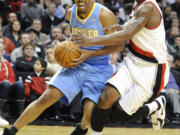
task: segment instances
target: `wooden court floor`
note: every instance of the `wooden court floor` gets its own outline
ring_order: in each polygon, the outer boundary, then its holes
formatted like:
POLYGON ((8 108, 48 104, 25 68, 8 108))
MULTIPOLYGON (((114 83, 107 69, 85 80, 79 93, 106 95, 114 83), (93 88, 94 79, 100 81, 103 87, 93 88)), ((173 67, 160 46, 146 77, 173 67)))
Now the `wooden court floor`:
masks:
MULTIPOLYGON (((155 131, 150 128, 112 128, 106 127, 105 129, 104 127, 103 135, 180 135, 180 129, 162 129, 158 131, 155 131)), ((75 127, 67 126, 26 126, 20 131, 19 131, 17 135, 69 135, 74 128, 75 127)), ((0 128, 0 135, 2 134, 3 128, 0 128)), ((89 132, 88 135, 90 135, 89 132)))

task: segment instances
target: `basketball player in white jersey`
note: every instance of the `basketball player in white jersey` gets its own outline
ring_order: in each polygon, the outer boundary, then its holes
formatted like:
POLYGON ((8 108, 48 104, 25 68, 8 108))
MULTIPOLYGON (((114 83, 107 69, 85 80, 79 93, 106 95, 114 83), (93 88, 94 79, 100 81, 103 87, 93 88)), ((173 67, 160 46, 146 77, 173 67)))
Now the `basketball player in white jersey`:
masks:
POLYGON ((162 89, 167 84, 169 76, 169 69, 167 59, 167 48, 165 42, 165 33, 163 21, 162 13, 156 1, 154 0, 136 0, 133 7, 132 16, 130 20, 126 22, 124 26, 116 25, 111 26, 106 28, 105 31, 110 31, 116 29, 118 31, 108 35, 91 38, 85 37, 81 35, 73 35, 71 38, 81 46, 101 45, 106 44, 106 46, 111 46, 115 45, 120 42, 129 42, 129 54, 124 58, 122 63, 117 73, 110 79, 109 79, 96 107, 93 112, 91 122, 92 131, 92 135, 101 135, 103 130, 104 124, 110 113, 114 115, 113 119, 120 121, 131 121, 144 116, 151 114, 153 126, 153 128, 158 129, 162 127, 164 123, 165 113, 165 108, 166 100, 164 96, 157 97, 162 89), (112 107, 112 111, 110 111, 112 107))

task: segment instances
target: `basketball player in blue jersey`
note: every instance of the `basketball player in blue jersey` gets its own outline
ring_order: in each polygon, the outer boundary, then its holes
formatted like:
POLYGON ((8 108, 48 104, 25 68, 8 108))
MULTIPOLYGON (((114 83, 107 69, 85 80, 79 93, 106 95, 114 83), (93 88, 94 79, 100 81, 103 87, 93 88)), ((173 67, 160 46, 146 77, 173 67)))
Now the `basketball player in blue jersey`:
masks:
MULTIPOLYGON (((82 103, 84 107, 82 122, 81 124, 77 126, 75 130, 70 135, 83 135, 87 133, 87 129, 90 122, 92 111, 98 100, 104 88, 106 81, 111 77, 113 73, 113 69, 110 63, 111 58, 109 54, 116 52, 118 52, 124 48, 121 46, 117 45, 112 47, 106 47, 100 46, 86 47, 82 48, 80 57, 78 60, 80 61, 78 67, 71 66, 74 68, 65 68, 58 72, 52 79, 46 91, 42 95, 41 97, 29 105, 22 114, 13 125, 11 128, 5 128, 3 134, 4 135, 15 135, 22 127, 36 119, 44 110, 59 100, 65 104, 70 104, 76 95, 82 90, 82 103)), ((117 23, 115 15, 109 10, 103 6, 94 2, 93 0, 75 0, 75 4, 76 3, 68 13, 68 18, 69 18, 73 33, 81 33, 88 37, 94 37, 104 35, 103 28, 117 23)))

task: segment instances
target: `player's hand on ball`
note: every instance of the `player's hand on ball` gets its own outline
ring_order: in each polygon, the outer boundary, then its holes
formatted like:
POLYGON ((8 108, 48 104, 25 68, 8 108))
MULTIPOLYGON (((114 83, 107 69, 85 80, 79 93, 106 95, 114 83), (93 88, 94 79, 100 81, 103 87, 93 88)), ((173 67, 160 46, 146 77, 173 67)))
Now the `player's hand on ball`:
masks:
POLYGON ((70 40, 74 42, 74 43, 79 45, 80 47, 91 46, 91 42, 90 38, 87 37, 82 35, 83 34, 72 34, 70 38, 70 40))
POLYGON ((92 51, 90 51, 82 49, 78 49, 78 50, 81 54, 79 58, 77 59, 72 59, 71 64, 71 66, 72 68, 77 66, 87 59, 87 58, 91 57, 92 53, 92 51))
POLYGON ((115 25, 112 25, 105 27, 103 31, 108 34, 111 33, 116 32, 114 31, 119 31, 123 29, 123 26, 118 24, 113 24, 115 25))

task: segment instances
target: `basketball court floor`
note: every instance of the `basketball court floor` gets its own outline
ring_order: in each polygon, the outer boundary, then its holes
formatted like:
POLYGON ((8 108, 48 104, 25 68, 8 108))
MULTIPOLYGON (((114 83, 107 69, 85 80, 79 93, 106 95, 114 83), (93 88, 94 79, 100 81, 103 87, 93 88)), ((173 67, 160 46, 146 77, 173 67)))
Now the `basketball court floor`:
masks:
MULTIPOLYGON (((158 131, 151 130, 153 129, 151 128, 120 128, 118 127, 114 128, 106 127, 104 130, 103 135, 180 135, 180 130, 179 128, 175 129, 169 129, 165 128, 158 131)), ((17 135, 69 135, 74 128, 75 127, 69 126, 36 126, 32 125, 34 126, 26 126, 21 130, 19 131, 17 135)), ((2 134, 3 128, 0 128, 0 135, 2 134)), ((86 135, 90 135, 89 133, 86 135)))

